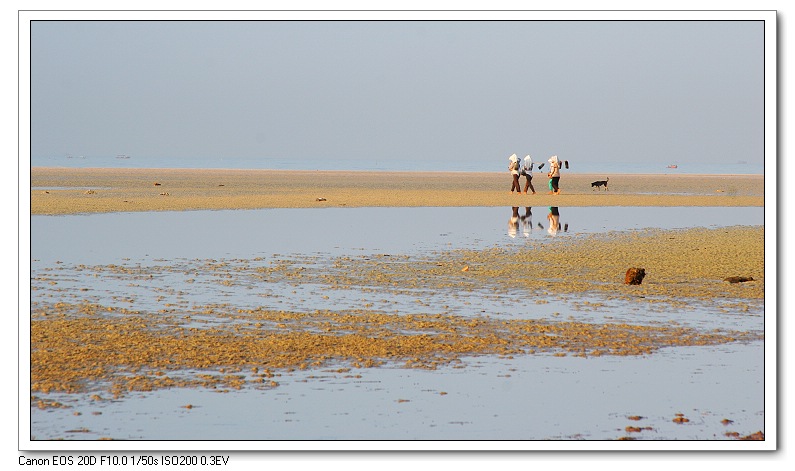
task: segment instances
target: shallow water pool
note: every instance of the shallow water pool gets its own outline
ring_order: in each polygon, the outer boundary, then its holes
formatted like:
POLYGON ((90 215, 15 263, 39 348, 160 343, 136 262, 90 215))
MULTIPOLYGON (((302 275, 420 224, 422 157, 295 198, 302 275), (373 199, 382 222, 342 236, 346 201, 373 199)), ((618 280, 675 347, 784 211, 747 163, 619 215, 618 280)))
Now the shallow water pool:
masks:
POLYGON ((253 257, 286 254, 406 253, 454 248, 484 248, 508 242, 527 243, 548 241, 552 238, 615 231, 626 231, 649 228, 671 229, 694 227, 721 227, 739 225, 763 225, 765 209, 757 207, 654 207, 519 207, 513 208, 471 207, 467 208, 345 208, 117 213, 103 214, 31 217, 31 256, 37 263, 50 264, 58 261, 66 263, 115 263, 125 259, 148 260, 156 259, 253 257), (550 213, 557 223, 551 224, 550 213))

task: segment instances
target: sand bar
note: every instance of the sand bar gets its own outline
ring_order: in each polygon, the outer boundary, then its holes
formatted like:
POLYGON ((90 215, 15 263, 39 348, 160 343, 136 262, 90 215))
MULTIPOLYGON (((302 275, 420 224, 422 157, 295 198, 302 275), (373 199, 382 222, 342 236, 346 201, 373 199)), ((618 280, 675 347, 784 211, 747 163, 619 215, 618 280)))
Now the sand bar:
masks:
POLYGON ((397 207, 544 206, 764 206, 764 175, 684 175, 668 174, 646 175, 621 174, 617 175, 562 174, 560 195, 548 195, 546 173, 537 173, 532 181, 537 194, 517 195, 510 192, 510 177, 507 173, 324 171, 180 169, 86 169, 33 167, 31 171, 31 214, 65 214, 111 212, 323 207, 397 207), (591 188, 591 181, 609 179, 609 191, 591 188))

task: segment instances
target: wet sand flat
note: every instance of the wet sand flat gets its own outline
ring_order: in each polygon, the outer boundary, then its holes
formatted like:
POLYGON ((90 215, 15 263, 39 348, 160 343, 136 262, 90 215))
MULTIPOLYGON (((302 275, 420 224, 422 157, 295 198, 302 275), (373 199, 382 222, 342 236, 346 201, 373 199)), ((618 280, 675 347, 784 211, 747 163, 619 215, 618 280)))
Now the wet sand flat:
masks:
POLYGON ((537 194, 519 195, 510 193, 510 176, 506 173, 322 171, 181 169, 87 169, 31 168, 31 214, 66 214, 107 212, 326 207, 371 207, 552 206, 764 206, 764 175, 609 175, 609 190, 596 190, 591 187, 591 181, 608 179, 608 175, 562 174, 560 195, 548 195, 546 173, 538 173, 532 178, 537 194))

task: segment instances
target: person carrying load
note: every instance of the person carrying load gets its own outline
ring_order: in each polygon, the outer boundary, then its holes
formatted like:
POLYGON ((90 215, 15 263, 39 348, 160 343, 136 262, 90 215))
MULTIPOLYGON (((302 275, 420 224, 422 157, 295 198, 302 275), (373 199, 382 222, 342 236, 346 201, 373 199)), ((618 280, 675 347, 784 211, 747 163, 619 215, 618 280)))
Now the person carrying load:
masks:
POLYGON ((534 188, 532 184, 532 177, 533 164, 532 159, 530 155, 526 155, 522 162, 522 166, 520 170, 520 175, 525 176, 526 180, 524 190, 524 194, 527 194, 528 188, 532 191, 532 195, 536 193, 534 188))
POLYGON ((515 153, 508 158, 509 162, 509 166, 508 168, 510 172, 512 177, 512 181, 511 192, 512 194, 516 189, 516 194, 521 194, 521 189, 519 181, 520 169, 520 163, 518 158, 515 153))

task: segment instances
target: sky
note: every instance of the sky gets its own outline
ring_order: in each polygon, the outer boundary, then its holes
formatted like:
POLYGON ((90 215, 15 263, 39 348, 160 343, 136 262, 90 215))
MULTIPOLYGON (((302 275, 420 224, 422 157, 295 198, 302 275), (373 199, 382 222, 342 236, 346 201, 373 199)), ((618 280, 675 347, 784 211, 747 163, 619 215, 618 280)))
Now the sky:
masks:
POLYGON ((224 158, 313 160, 368 159, 438 162, 439 169, 454 168, 457 163, 504 159, 512 153, 532 155, 538 162, 554 154, 562 159, 585 162, 657 162, 762 163, 764 156, 764 22, 758 21, 587 21, 34 21, 31 26, 31 157, 73 155, 200 159, 224 158))

